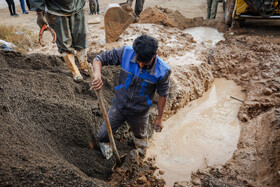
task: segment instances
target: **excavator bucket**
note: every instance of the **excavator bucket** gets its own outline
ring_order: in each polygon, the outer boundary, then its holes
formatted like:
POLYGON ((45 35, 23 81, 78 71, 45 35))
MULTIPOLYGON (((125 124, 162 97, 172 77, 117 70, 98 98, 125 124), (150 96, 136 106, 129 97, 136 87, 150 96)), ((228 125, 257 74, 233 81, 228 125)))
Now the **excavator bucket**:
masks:
POLYGON ((136 17, 131 8, 127 3, 123 3, 119 4, 109 4, 106 9, 105 14, 104 20, 105 30, 106 43, 115 42, 130 24, 134 22, 135 18, 136 17))

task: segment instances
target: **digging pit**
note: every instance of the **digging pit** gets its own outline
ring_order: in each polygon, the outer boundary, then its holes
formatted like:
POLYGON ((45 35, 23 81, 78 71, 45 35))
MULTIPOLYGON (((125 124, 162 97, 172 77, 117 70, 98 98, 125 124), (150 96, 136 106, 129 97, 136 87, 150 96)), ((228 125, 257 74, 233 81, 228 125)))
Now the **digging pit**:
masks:
MULTIPOLYGON (((148 152, 156 151, 157 156, 148 156, 145 161, 135 153, 132 133, 126 124, 114 134, 120 154, 129 153, 125 164, 113 173, 111 169, 115 162, 114 158, 107 160, 103 158, 96 143, 96 135, 102 122, 102 118, 96 96, 89 90, 90 80, 87 76, 81 84, 74 83, 70 72, 59 55, 27 54, 0 51, 0 149, 0 186, 152 186, 171 186, 175 181, 175 186, 277 186, 280 182, 279 176, 280 166, 280 109, 279 38, 271 42, 271 38, 248 35, 237 35, 232 32, 225 32, 224 37, 219 31, 224 29, 219 21, 203 21, 199 18, 189 19, 179 16, 178 12, 157 8, 156 13, 164 14, 157 20, 147 20, 130 26, 121 36, 119 41, 113 44, 105 44, 104 40, 96 37, 91 40, 95 42, 94 53, 88 53, 90 62, 97 53, 113 47, 131 44, 136 35, 152 33, 159 41, 159 55, 171 66, 170 92, 165 114, 165 128, 162 133, 154 134, 152 128, 156 113, 157 97, 153 101, 154 105, 150 111, 150 122, 149 135, 155 143, 149 148, 148 152), (186 154, 179 152, 182 156, 168 155, 177 147, 163 142, 169 140, 179 141, 185 148, 181 148, 186 154), (179 17, 182 24, 167 25, 159 19, 167 17, 174 23, 179 17), (160 164, 160 159, 169 159, 163 164, 170 165, 163 175, 158 175, 159 170, 164 170, 160 164), (179 161, 187 163, 185 173, 184 168, 172 169, 179 161), (222 99, 224 103, 214 107, 215 100, 222 99), (232 96, 242 99, 244 103, 228 98, 232 96), (209 33, 209 38, 201 38, 199 34, 209 33), (215 92, 224 94, 210 99, 215 92), (202 111, 210 106, 211 114, 202 111), (171 172, 179 175, 165 177, 171 172), (161 148, 170 145, 167 152, 161 148), (90 149, 89 143, 93 143, 94 147, 90 149), (206 144, 196 144, 201 140, 206 144), (199 124, 203 120, 206 124, 199 124), (175 120, 180 121, 173 125, 175 120), (185 109, 188 113, 183 115, 185 109), (228 90, 229 86, 234 91, 228 90), (180 120, 175 115, 182 117, 180 120), (219 115, 213 115, 216 111, 219 115), (200 98, 204 101, 195 100, 200 98)), ((107 109, 109 108, 114 92, 114 87, 117 83, 119 67, 103 67, 103 93, 107 109)))

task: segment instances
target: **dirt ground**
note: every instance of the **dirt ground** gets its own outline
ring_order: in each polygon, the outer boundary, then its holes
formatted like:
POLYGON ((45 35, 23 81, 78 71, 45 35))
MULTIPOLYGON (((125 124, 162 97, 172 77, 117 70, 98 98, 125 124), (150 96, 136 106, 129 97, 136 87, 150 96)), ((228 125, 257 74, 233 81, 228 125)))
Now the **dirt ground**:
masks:
MULTIPOLYGON (((121 37, 120 41, 112 44, 105 44, 103 23, 88 26, 89 50, 88 56, 90 62, 99 53, 105 50, 131 43, 131 34, 150 33, 148 28, 143 29, 142 25, 149 24, 155 29, 162 30, 156 36, 160 42, 159 55, 168 62, 172 70, 171 85, 171 91, 165 114, 165 119, 172 115, 192 100, 196 99, 209 89, 214 78, 224 77, 234 81, 241 86, 246 94, 244 101, 239 111, 238 117, 241 122, 241 132, 237 149, 230 160, 222 165, 203 168, 193 173, 191 181, 179 182, 174 186, 277 186, 280 182, 280 128, 280 67, 279 63, 280 43, 279 22, 250 21, 244 25, 242 29, 232 31, 223 24, 222 19, 223 15, 220 8, 216 21, 205 21, 201 16, 205 15, 205 1, 162 0, 160 1, 147 1, 145 5, 146 9, 141 16, 140 23, 132 25, 121 37), (204 43, 201 49, 197 48, 198 44, 191 35, 182 33, 183 28, 206 26, 215 28, 225 33, 225 41, 220 41, 215 47, 207 48, 204 43), (170 57, 175 55, 182 56, 184 52, 192 50, 198 55, 202 63, 196 64, 178 64, 169 62, 170 57), (176 47, 167 45, 168 39, 175 35, 177 43, 176 47), (161 7, 156 8, 159 3, 161 7)), ((55 45, 48 46, 30 50, 30 54, 0 51, 0 143, 0 186, 164 186, 165 182, 154 174, 157 168, 152 157, 144 161, 134 149, 133 136, 127 125, 118 130, 115 135, 117 147, 121 155, 128 153, 124 164, 112 173, 112 168, 115 162, 114 158, 108 160, 104 159, 96 143, 96 135, 102 121, 102 117, 95 94, 89 91, 90 80, 87 76, 81 84, 73 83, 71 74, 58 53, 55 45), (92 142, 94 147, 89 147, 92 142)), ((103 67, 103 92, 106 108, 109 108, 114 92, 114 87, 117 83, 119 67, 103 67)), ((15 18, 8 17, 8 10, 0 11, 0 23, 22 26, 38 33, 35 12, 15 18)), ((149 136, 153 134, 152 125, 156 112, 156 97, 150 116, 149 136)), ((114 1, 105 0, 101 2, 101 15, 104 15, 105 5, 114 1)), ((92 19, 87 14, 87 20, 92 19)))

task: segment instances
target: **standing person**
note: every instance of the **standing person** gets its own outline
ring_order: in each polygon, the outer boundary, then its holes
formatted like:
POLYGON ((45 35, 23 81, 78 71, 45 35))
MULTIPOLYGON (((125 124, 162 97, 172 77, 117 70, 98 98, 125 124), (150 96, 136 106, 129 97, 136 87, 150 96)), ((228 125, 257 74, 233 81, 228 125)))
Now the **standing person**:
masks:
MULTIPOLYGON (((93 61, 93 71, 95 75, 95 79, 93 80, 91 89, 100 90, 103 84, 101 78, 101 67, 107 65, 121 65, 121 69, 119 77, 119 85, 114 88, 116 92, 110 108, 108 112, 108 116, 111 124, 112 132, 115 132, 126 120, 129 124, 135 137, 135 145, 140 154, 145 155, 145 151, 147 144, 147 132, 149 116, 149 109, 152 105, 152 100, 156 90, 159 96, 158 101, 158 114, 155 125, 156 126, 155 131, 160 132, 163 127, 162 122, 162 118, 168 94, 169 94, 169 78, 171 71, 167 64, 157 56, 158 41, 151 36, 141 35, 134 40, 133 47, 125 46, 121 48, 108 51, 96 56, 96 57, 93 61)), ((112 149, 110 145, 105 122, 103 121, 97 136, 100 146, 101 151, 108 160, 112 155, 112 149)))
POLYGON ((27 14, 30 13, 26 11, 25 6, 25 1, 24 0, 20 0, 21 10, 22 8, 23 14, 27 14))
POLYGON ((16 14, 15 5, 14 0, 6 0, 6 2, 7 2, 10 13, 11 16, 18 16, 18 14, 16 14))
POLYGON ((74 54, 76 52, 81 69, 81 72, 88 75, 87 64, 87 53, 86 49, 88 44, 87 41, 86 25, 85 24, 84 7, 87 0, 62 0, 58 1, 54 0, 30 0, 32 10, 37 10, 37 23, 41 28, 43 24, 49 24, 50 27, 53 28, 57 35, 57 39, 56 43, 58 48, 59 53, 61 53, 68 67, 71 71, 75 82, 81 82, 83 79, 78 68, 75 63, 75 59, 74 54), (45 13, 45 9, 48 11, 45 13))
POLYGON ((89 0, 89 3, 90 15, 97 14, 99 15, 99 4, 98 0, 89 0))
POLYGON ((216 17, 217 9, 219 0, 207 0, 207 19, 215 19, 216 17))
POLYGON ((29 12, 31 9, 29 0, 26 0, 26 2, 29 12))
POLYGON ((90 15, 96 14, 97 13, 97 9, 96 0, 89 0, 89 3, 90 15))
MULTIPOLYGON (((140 15, 143 10, 143 8, 145 0, 136 0, 134 12, 135 12, 136 16, 135 22, 138 22, 139 20, 140 15)), ((133 0, 127 0, 127 3, 131 5, 129 6, 132 6, 133 0)))

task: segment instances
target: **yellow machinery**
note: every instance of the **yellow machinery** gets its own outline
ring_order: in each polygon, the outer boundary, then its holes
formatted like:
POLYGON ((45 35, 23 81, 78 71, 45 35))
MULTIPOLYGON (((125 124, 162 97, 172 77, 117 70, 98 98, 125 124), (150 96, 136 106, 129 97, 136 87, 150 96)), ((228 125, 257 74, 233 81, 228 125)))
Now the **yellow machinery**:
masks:
POLYGON ((224 0, 223 3, 225 19, 225 23, 230 26, 231 26, 233 22, 239 22, 243 20, 254 18, 259 19, 279 19, 280 17, 280 0, 224 0))

